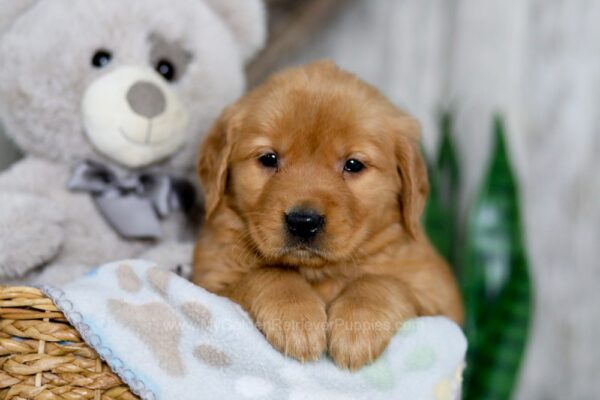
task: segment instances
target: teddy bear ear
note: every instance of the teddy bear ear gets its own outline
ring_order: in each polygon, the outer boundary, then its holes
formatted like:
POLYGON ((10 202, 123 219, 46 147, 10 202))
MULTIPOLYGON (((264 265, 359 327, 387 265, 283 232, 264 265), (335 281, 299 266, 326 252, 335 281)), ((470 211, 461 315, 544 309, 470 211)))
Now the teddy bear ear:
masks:
POLYGON ((0 0, 0 35, 7 30, 17 18, 23 14, 40 0, 0 0))
POLYGON ((208 5, 224 19, 226 23, 233 32, 235 37, 240 45, 244 59, 247 61, 264 45, 266 39, 267 13, 263 0, 204 0, 208 5))

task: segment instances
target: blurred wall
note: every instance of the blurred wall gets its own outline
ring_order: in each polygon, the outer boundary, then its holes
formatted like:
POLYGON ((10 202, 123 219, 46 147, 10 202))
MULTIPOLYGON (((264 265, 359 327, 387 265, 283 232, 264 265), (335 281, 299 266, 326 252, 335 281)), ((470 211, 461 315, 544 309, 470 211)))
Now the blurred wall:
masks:
POLYGON ((340 14, 294 57, 283 61, 279 67, 329 57, 382 89, 392 100, 417 116, 423 122, 425 146, 431 153, 437 142, 436 116, 442 106, 451 106, 456 112, 456 134, 465 182, 464 205, 468 204, 481 177, 490 144, 490 125, 493 112, 500 111, 507 117, 513 161, 520 175, 530 257, 534 270, 537 313, 518 395, 518 399, 596 399, 600 390, 600 293, 597 286, 600 281, 600 7, 600 0, 349 0, 340 14))

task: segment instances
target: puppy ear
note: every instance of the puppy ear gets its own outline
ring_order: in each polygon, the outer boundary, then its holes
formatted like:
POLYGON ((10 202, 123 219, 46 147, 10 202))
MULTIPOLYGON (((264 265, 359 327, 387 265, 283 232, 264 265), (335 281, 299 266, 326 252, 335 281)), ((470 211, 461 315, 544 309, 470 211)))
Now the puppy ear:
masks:
POLYGON ((225 110, 213 125, 207 136, 201 146, 197 165, 197 169, 201 184, 204 191, 205 201, 206 218, 209 219, 215 211, 221 202, 225 194, 227 181, 228 167, 233 143, 234 127, 231 120, 234 114, 233 106, 231 106, 225 110))
POLYGON ((260 0, 204 0, 218 15, 222 17, 227 25, 233 33, 240 47, 245 61, 249 60, 265 44, 267 33, 267 14, 264 2, 260 0))
POLYGON ((411 237, 416 238, 421 230, 421 224, 420 222, 429 190, 429 185, 426 165, 421 153, 419 145, 420 131, 420 125, 413 117, 404 116, 396 126, 400 133, 397 137, 395 151, 398 171, 401 181, 400 206, 403 225, 411 237))

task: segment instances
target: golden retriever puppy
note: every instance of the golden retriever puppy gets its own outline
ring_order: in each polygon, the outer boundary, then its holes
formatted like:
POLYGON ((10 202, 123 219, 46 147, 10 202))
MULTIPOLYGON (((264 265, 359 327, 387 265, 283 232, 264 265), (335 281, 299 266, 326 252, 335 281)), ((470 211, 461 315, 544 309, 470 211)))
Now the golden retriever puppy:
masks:
POLYGON ((397 329, 406 319, 427 315, 446 315, 461 324, 463 314, 459 292, 449 268, 431 246, 421 227, 420 220, 428 190, 426 169, 419 150, 419 125, 415 120, 392 105, 377 90, 329 62, 318 62, 277 74, 224 111, 203 144, 199 158, 199 174, 206 196, 206 222, 196 246, 194 281, 208 290, 235 300, 248 312, 273 346, 286 354, 302 361, 316 359, 326 351, 341 368, 357 369, 379 356, 397 329))

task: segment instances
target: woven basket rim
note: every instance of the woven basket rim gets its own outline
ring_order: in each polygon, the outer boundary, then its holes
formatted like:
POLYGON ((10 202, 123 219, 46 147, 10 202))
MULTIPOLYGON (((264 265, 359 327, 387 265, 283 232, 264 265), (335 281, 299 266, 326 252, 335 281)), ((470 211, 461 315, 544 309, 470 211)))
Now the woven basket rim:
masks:
POLYGON ((24 286, 0 286, 0 400, 9 399, 50 399, 139 400, 123 382, 98 355, 96 351, 86 344, 77 330, 71 325, 66 317, 48 296, 39 288, 24 286))

